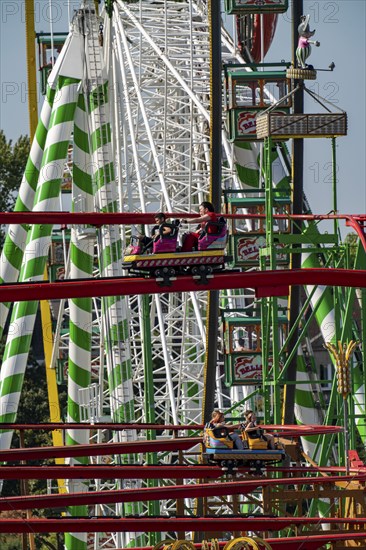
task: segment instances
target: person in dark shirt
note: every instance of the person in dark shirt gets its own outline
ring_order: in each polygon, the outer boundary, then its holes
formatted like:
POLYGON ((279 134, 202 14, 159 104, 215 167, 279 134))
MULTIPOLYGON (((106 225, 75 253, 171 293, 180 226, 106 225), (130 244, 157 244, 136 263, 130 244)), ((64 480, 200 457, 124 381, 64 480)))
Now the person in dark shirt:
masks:
POLYGON ((156 238, 160 235, 161 229, 164 236, 169 235, 172 231, 171 225, 166 223, 167 221, 166 217, 164 213, 160 212, 154 216, 155 225, 152 229, 149 236, 139 236, 139 241, 143 247, 143 251, 149 250, 151 249, 156 238))
MULTIPOLYGON (((200 217, 196 218, 188 219, 185 221, 189 224, 199 224, 196 232, 190 232, 186 234, 185 239, 182 245, 182 252, 187 252, 197 248, 198 244, 198 240, 205 227, 207 222, 211 221, 213 222, 217 222, 217 217, 214 211, 214 208, 211 202, 205 201, 199 205, 199 211, 200 217)), ((217 231, 217 228, 212 228, 212 232, 208 227, 208 233, 217 231)))

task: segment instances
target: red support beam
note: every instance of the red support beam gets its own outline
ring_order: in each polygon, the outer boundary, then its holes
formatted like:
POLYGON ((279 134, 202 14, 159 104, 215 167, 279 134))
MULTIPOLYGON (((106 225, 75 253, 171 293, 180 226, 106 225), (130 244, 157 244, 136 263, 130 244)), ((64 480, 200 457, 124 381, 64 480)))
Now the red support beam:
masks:
POLYGON ((187 450, 202 442, 202 438, 198 437, 196 438, 172 438, 168 440, 158 440, 116 443, 91 444, 71 446, 23 448, 18 449, 0 450, 0 461, 37 460, 51 458, 60 458, 86 456, 97 456, 118 454, 122 454, 151 452, 168 451, 187 450))
MULTIPOLYGON (((52 212, 0 212, 0 225, 19 224, 26 224, 71 225, 91 225, 95 226, 114 225, 154 224, 154 213, 104 213, 90 212, 78 213, 54 211, 52 212)), ((346 220, 346 225, 352 226, 352 222, 361 223, 366 223, 366 214, 301 214, 273 214, 274 219, 285 219, 314 221, 331 220, 335 219, 346 220)), ((265 214, 239 214, 217 213, 217 215, 229 219, 254 219, 265 218, 265 214)), ((169 218, 189 219, 190 218, 199 217, 199 213, 180 213, 174 212, 165 214, 169 218)))
POLYGON ((235 531, 278 531, 290 526, 296 526, 313 525, 318 527, 323 524, 333 524, 338 526, 365 526, 366 518, 330 518, 308 517, 264 517, 244 518, 240 517, 224 518, 220 517, 180 518, 154 517, 156 518, 142 517, 137 519, 133 518, 107 518, 101 517, 90 519, 84 516, 81 521, 77 518, 61 517, 57 519, 41 519, 37 518, 21 519, 0 518, 0 533, 29 533, 84 532, 143 532, 184 531, 208 531, 212 532, 235 531))
MULTIPOLYGON (((322 547, 327 543, 342 541, 353 541, 365 539, 365 533, 363 532, 357 531, 338 534, 330 533, 315 535, 293 537, 279 538, 266 538, 265 541, 270 545, 272 549, 291 550, 315 550, 322 547)), ((154 550, 154 547, 147 546, 149 547, 134 547, 134 550, 154 550)), ((227 543, 227 541, 217 541, 217 545, 221 550, 227 543)), ((201 550, 202 544, 200 543, 193 543, 195 548, 201 550)), ((118 550, 131 550, 128 548, 119 548, 118 550)), ((163 548, 163 543, 161 548, 163 548)))
MULTIPOLYGON (((151 501, 170 499, 197 498, 209 496, 218 496, 238 494, 248 494, 254 490, 261 484, 261 480, 251 481, 252 482, 202 484, 188 485, 180 485, 165 487, 153 487, 134 489, 99 491, 79 493, 45 495, 10 497, 5 497, 0 500, 0 511, 21 510, 47 508, 63 508, 69 506, 74 506, 151 501)), ((163 468, 160 475, 164 476, 163 468)))
POLYGON ((1 478, 6 479, 115 479, 204 479, 208 478, 215 479, 222 477, 223 473, 219 467, 215 466, 203 466, 205 465, 191 466, 187 465, 181 466, 170 466, 164 465, 160 466, 122 465, 124 466, 114 465, 105 466, 99 465, 71 466, 64 465, 58 466, 28 466, 18 465, 16 466, 1 466, 1 478))
MULTIPOLYGON (((105 225, 113 225, 154 224, 154 213, 100 213, 92 212, 82 213, 60 212, 0 212, 0 224, 4 225, 15 224, 37 224, 60 225, 64 228, 68 225, 92 225, 98 227, 105 225)), ((274 219, 283 219, 316 221, 336 219, 342 220, 346 220, 346 225, 353 228, 360 238, 364 248, 366 251, 366 237, 365 233, 366 215, 334 214, 319 215, 309 214, 294 215, 278 214, 274 214, 274 219)), ((252 219, 265 218, 264 214, 225 214, 217 214, 228 219, 252 219)), ((182 218, 180 219, 199 217, 198 213, 167 213, 167 218, 182 218)))
POLYGON ((179 277, 168 286, 161 286, 153 279, 123 277, 62 281, 55 283, 43 283, 39 282, 27 283, 4 284, 0 285, 0 302, 10 302, 89 297, 100 296, 132 295, 168 293, 202 290, 210 290, 248 288, 254 288, 258 297, 269 296, 282 296, 288 294, 290 285, 319 285, 338 286, 362 288, 366 287, 366 271, 325 268, 303 269, 237 273, 216 273, 205 286, 198 284, 192 277, 186 276, 179 277))
POLYGON ((25 424, 21 423, 1 423, 1 429, 20 430, 34 430, 38 431, 42 430, 49 431, 57 429, 58 430, 68 430, 68 429, 97 431, 98 430, 112 430, 116 431, 123 430, 148 430, 171 431, 175 432, 180 431, 190 431, 203 429, 204 425, 193 424, 185 425, 164 425, 160 424, 128 423, 78 423, 66 422, 54 423, 39 423, 35 424, 29 423, 25 424))
MULTIPOLYGON (((342 541, 353 541, 366 539, 366 534, 358 532, 356 533, 350 532, 334 535, 334 534, 315 536, 310 536, 294 537, 275 539, 265 539, 270 545, 273 550, 316 550, 324 547, 328 543, 334 543, 342 541)), ((336 549, 336 546, 332 547, 336 549)), ((361 546, 357 547, 361 549, 361 546)))
MULTIPOLYGON (((336 476, 270 479, 259 478, 250 480, 225 483, 199 483, 192 485, 179 485, 163 487, 153 487, 107 491, 81 492, 66 494, 43 495, 29 496, 3 497, 0 501, 0 511, 22 510, 48 508, 64 508, 68 506, 94 505, 103 504, 152 501, 170 499, 199 498, 212 496, 241 495, 249 494, 259 487, 276 487, 289 484, 299 486, 305 485, 327 485, 339 482, 366 481, 366 477, 366 473, 352 476, 336 476)), ((165 468, 160 474, 165 477, 165 468)), ((320 492, 317 498, 322 498, 320 492)))
MULTIPOLYGON (((78 430, 102 430, 109 429, 117 431, 122 430, 161 430, 166 431, 203 430, 204 424, 174 425, 148 424, 134 423, 66 423, 48 423, 30 424, 8 423, 1 423, 1 429, 8 430, 35 430, 37 431, 44 430, 48 431, 53 430, 64 430, 72 428, 78 430)), ((301 425, 262 425, 263 428, 269 431, 274 432, 281 436, 288 437, 299 437, 315 435, 339 433, 344 430, 342 426, 301 425)))
MULTIPOLYGON (((193 466, 143 466, 139 465, 127 466, 112 465, 106 466, 99 465, 69 466, 65 465, 55 466, 26 466, 22 465, 10 466, 2 465, 1 470, 1 479, 8 479, 132 479, 185 479, 218 479, 224 475, 218 466, 197 465, 193 466)), ((281 473, 292 478, 295 473, 307 475, 311 473, 328 474, 345 474, 346 467, 293 467, 289 468, 279 467, 267 467, 265 471, 281 473)), ((351 474, 357 475, 362 474, 362 479, 366 472, 366 466, 358 468, 350 468, 351 474)), ((243 473, 248 472, 249 467, 241 467, 238 472, 243 473)), ((343 475, 338 477, 340 482, 344 479, 343 475)))

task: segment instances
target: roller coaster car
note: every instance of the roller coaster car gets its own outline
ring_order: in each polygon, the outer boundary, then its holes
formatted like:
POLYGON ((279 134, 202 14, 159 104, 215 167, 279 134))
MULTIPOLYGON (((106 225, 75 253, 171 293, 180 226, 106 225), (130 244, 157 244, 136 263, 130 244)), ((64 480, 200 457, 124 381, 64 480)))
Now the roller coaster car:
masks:
POLYGON ((222 217, 220 217, 217 222, 209 221, 205 224, 204 228, 200 235, 198 239, 198 251, 211 250, 222 250, 226 248, 228 234, 226 220, 222 217))
POLYGON ((277 444, 277 449, 268 449, 268 443, 264 439, 258 438, 248 438, 247 433, 243 430, 241 434, 245 449, 241 450, 234 448, 234 442, 230 438, 229 432, 226 427, 213 429, 206 427, 204 433, 204 444, 206 448, 202 458, 207 462, 217 464, 221 467, 221 469, 229 474, 233 474, 237 470, 239 466, 248 466, 252 469, 256 475, 262 475, 264 466, 271 463, 275 463, 283 461, 286 455, 284 450, 281 445, 277 444))
POLYGON ((153 242, 152 254, 146 254, 146 250, 142 248, 137 237, 131 237, 131 244, 126 250, 123 262, 123 267, 128 270, 129 274, 151 277, 155 277, 158 283, 164 285, 170 285, 177 275, 190 274, 201 284, 206 284, 214 271, 223 270, 228 259, 224 254, 227 238, 227 229, 225 219, 220 217, 217 222, 207 222, 198 240, 198 251, 180 252, 177 248, 177 241, 180 221, 176 220, 171 224, 163 224, 172 228, 171 234, 163 235, 163 227, 159 229, 159 234, 153 242))

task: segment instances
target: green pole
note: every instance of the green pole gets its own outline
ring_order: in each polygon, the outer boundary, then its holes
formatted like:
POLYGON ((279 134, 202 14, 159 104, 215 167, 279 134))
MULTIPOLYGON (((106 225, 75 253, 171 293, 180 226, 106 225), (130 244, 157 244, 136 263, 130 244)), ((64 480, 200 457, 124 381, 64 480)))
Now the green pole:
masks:
MULTIPOLYGON (((154 392, 153 369, 153 363, 151 351, 152 347, 150 313, 150 295, 143 295, 141 298, 141 313, 142 321, 141 325, 142 329, 141 333, 144 369, 144 402, 146 422, 154 424, 156 422, 154 392)), ((154 516, 159 515, 159 503, 156 501, 148 501, 148 516, 154 516)), ((148 533, 148 539, 147 544, 152 546, 158 543, 161 539, 160 533, 148 533)), ((146 453, 147 464, 157 464, 157 453, 146 453)), ((147 430, 147 440, 156 440, 156 430, 147 430)), ((148 480, 147 487, 158 487, 158 481, 156 480, 148 480)))
MULTIPOLYGON (((334 136, 332 139, 332 176, 333 198, 333 208, 335 215, 338 211, 337 196, 337 174, 336 151, 336 139, 334 136)), ((338 236, 339 230, 339 221, 336 217, 334 220, 334 234, 338 236)))
MULTIPOLYGON (((280 387, 278 383, 279 373, 279 348, 278 300, 275 296, 268 299, 270 309, 272 333, 269 337, 268 343, 272 340, 272 345, 271 349, 267 349, 267 356, 272 355, 272 369, 266 368, 272 384, 268 385, 269 380, 264 380, 264 386, 265 392, 271 391, 273 402, 273 420, 275 424, 281 424, 281 410, 280 387)), ((273 144, 272 140, 269 136, 264 142, 265 185, 265 203, 266 225, 266 255, 269 259, 269 268, 274 271, 277 267, 276 252, 274 244, 273 225, 273 216, 274 196, 272 178, 272 150, 273 144)), ((268 411, 265 409, 265 416, 264 420, 266 423, 272 421, 268 416, 268 411)), ((267 331, 268 327, 262 325, 262 335, 267 331)), ((266 359, 263 357, 263 366, 266 359)), ((269 400, 267 397, 267 404, 269 400)))

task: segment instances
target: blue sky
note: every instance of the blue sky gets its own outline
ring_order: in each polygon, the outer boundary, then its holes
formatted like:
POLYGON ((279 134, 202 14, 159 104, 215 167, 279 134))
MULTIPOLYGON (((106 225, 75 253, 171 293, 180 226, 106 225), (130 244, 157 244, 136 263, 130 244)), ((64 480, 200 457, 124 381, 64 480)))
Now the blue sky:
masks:
MULTIPOLYGON (((320 41, 320 48, 314 48, 309 62, 317 68, 327 68, 333 60, 336 66, 334 72, 318 72, 317 82, 308 82, 309 87, 347 112, 349 132, 348 136, 337 140, 338 210, 342 213, 366 214, 366 163, 365 130, 366 122, 365 105, 366 69, 365 56, 366 0, 310 1, 304 0, 304 12, 311 15, 310 26, 317 30, 313 38, 320 41)), ((16 140, 21 134, 29 133, 28 118, 25 44, 24 0, 0 0, 1 19, 0 38, 0 72, 1 86, 0 125, 7 137, 16 140)), ((326 213, 333 209, 331 174, 331 140, 307 139, 305 143, 305 190, 314 213, 326 213)), ((290 12, 280 15, 275 38, 265 61, 289 60, 291 55, 291 29, 290 12)), ((79 6, 79 0, 52 0, 53 32, 68 31, 68 12, 79 6)), ((50 32, 51 13, 49 0, 35 0, 36 22, 36 31, 50 32)), ((306 112, 319 112, 316 104, 310 99, 306 104, 306 112)))

